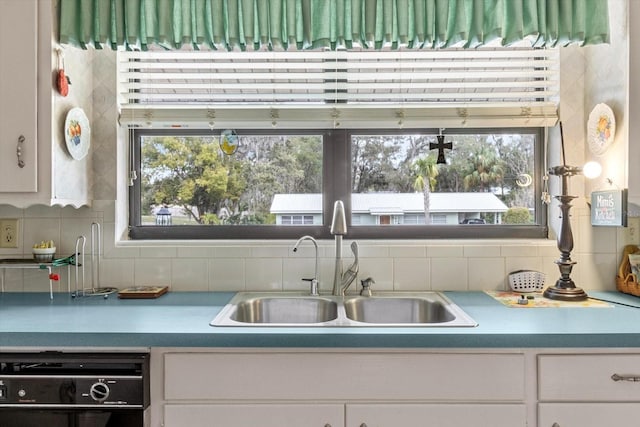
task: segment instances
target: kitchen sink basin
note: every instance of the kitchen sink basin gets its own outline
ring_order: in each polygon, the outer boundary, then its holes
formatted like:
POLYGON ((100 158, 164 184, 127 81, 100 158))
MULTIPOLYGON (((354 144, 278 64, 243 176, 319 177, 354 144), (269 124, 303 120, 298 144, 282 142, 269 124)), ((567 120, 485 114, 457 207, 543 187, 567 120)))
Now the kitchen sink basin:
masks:
POLYGON ((210 323, 212 326, 281 327, 468 327, 478 326, 476 322, 443 294, 438 292, 423 292, 401 293, 397 292, 377 293, 370 297, 358 296, 339 297, 330 295, 312 296, 299 293, 262 293, 240 292, 230 301, 210 323))
POLYGON ((257 297, 247 299, 238 303, 235 310, 230 317, 233 321, 245 323, 290 324, 308 324, 313 323, 326 322, 337 318, 337 303, 328 299, 316 297, 302 297, 298 298, 276 297, 257 297))
POLYGON ((355 321, 381 324, 390 323, 441 323, 453 321, 457 317, 441 302, 423 298, 408 297, 404 298, 400 297, 378 298, 360 297, 345 300, 344 307, 347 318, 355 321))

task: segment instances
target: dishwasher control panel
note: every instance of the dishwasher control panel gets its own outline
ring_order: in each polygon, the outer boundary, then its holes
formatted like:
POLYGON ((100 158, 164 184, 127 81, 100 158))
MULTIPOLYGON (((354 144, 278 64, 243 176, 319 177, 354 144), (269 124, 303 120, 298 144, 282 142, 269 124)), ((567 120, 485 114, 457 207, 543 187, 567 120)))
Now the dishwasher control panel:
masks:
POLYGON ((90 353, 84 354, 52 353, 34 354, 0 353, 0 407, 26 406, 43 407, 51 406, 60 407, 107 407, 146 408, 149 404, 149 353, 123 354, 118 353, 98 354, 90 353))

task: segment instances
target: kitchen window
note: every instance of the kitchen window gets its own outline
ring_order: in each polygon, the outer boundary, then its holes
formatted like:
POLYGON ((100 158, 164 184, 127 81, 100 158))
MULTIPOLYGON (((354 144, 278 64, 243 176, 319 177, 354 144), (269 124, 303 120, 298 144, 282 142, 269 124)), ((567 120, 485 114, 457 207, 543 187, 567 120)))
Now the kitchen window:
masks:
POLYGON ((486 47, 474 49, 401 50, 341 49, 332 50, 231 52, 193 51, 118 52, 120 123, 131 130, 131 170, 130 231, 131 239, 293 239, 305 234, 328 239, 334 201, 345 202, 349 238, 544 238, 547 234, 545 211, 542 205, 543 128, 557 124, 559 54, 557 49, 486 47), (172 219, 156 225, 159 210, 172 219), (441 152, 431 146, 439 144, 449 147, 441 152))
POLYGON ((488 128, 367 130, 359 129, 306 130, 294 129, 237 129, 232 132, 208 129, 157 128, 132 130, 133 162, 136 177, 130 191, 130 234, 132 239, 291 239, 306 234, 319 238, 330 238, 329 229, 334 201, 341 200, 345 203, 349 238, 401 239, 406 238, 541 238, 547 236, 546 209, 542 203, 543 149, 543 128, 488 128), (440 141, 451 144, 451 149, 444 150, 444 163, 437 163, 440 150, 433 148, 440 141), (157 225, 156 215, 171 213, 170 225, 157 225))

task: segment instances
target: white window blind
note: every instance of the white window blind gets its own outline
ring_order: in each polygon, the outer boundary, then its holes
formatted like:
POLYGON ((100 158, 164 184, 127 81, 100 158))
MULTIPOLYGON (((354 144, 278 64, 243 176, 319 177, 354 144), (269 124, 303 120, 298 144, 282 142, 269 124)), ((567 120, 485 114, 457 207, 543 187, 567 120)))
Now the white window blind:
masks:
POLYGON ((138 126, 175 126, 254 127, 277 126, 324 128, 328 127, 471 126, 543 126, 555 124, 557 118, 559 54, 557 49, 475 49, 384 51, 220 52, 159 51, 118 53, 119 91, 122 123, 138 126))

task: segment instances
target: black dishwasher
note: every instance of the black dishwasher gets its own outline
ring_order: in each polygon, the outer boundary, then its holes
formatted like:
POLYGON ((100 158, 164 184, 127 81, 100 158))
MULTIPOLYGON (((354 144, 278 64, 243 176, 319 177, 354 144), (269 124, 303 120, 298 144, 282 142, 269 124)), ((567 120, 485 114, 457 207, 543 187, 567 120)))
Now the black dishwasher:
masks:
POLYGON ((149 353, 38 352, 30 353, 0 353, 0 427, 144 427, 144 413, 149 404, 149 353))

